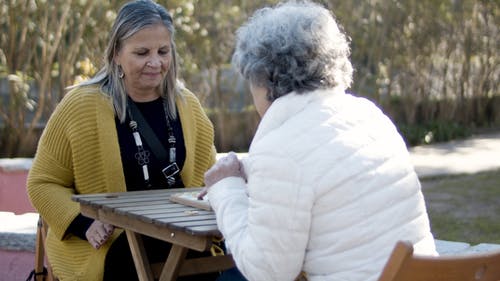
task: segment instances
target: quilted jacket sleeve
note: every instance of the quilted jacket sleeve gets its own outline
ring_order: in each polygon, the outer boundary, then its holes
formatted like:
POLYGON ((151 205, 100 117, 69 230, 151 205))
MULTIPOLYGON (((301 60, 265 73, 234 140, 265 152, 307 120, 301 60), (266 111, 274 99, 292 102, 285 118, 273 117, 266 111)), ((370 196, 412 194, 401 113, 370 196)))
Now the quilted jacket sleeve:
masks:
POLYGON ((298 164, 289 158, 275 155, 254 154, 251 158, 245 160, 245 170, 249 176, 247 184, 240 178, 227 178, 216 183, 209 191, 209 199, 217 215, 219 228, 226 238, 226 242, 235 259, 237 266, 248 280, 293 280, 301 271, 307 243, 311 217, 310 213, 312 201, 307 199, 313 196, 310 188, 301 187, 301 171, 298 164))

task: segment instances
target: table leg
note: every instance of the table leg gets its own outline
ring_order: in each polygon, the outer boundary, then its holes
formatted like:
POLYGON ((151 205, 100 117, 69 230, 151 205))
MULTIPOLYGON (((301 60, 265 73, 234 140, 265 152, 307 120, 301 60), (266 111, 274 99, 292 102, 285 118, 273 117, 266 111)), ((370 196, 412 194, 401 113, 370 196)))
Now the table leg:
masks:
POLYGON ((140 281, 153 281, 154 279, 148 259, 144 248, 142 239, 141 235, 129 230, 125 230, 131 251, 134 262, 137 272, 140 281))
POLYGON ((186 257, 188 250, 187 248, 177 245, 173 244, 166 262, 164 266, 160 277, 160 281, 172 281, 176 279, 178 275, 181 268, 182 264, 186 257))

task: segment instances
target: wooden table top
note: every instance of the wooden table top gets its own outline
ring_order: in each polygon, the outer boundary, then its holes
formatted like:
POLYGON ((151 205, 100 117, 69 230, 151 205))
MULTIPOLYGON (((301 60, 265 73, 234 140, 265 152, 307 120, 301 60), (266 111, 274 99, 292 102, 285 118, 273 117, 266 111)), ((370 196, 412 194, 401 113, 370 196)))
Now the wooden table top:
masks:
POLYGON ((214 212, 183 205, 172 202, 168 199, 173 193, 184 192, 188 191, 192 192, 201 190, 201 188, 184 188, 180 189, 164 189, 158 190, 136 191, 117 193, 88 194, 84 195, 73 195, 72 200, 80 203, 82 214, 92 218, 101 220, 119 227, 127 229, 131 229, 137 232, 159 238, 164 238, 167 234, 172 237, 180 232, 184 235, 203 236, 221 236, 217 226, 214 212))

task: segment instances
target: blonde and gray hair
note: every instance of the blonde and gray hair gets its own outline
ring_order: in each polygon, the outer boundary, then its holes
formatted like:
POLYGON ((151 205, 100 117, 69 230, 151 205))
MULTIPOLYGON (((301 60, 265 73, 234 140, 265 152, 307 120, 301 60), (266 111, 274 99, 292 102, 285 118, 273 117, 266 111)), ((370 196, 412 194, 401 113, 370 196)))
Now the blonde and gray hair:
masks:
POLYGON ((164 25, 170 32, 171 43, 171 52, 172 60, 167 74, 160 87, 160 93, 166 102, 169 117, 176 119, 175 95, 180 95, 177 82, 177 69, 176 50, 174 40, 175 29, 173 23, 172 17, 164 7, 150 0, 138 0, 129 2, 122 6, 119 11, 110 33, 107 47, 105 53, 104 66, 94 77, 75 86, 75 87, 89 85, 100 85, 102 91, 110 96, 112 99, 115 112, 121 122, 124 122, 127 114, 127 93, 123 81, 120 77, 121 72, 120 68, 114 61, 116 54, 121 50, 123 42, 128 38, 144 28, 160 23, 164 25))
POLYGON ((280 3, 272 8, 267 7, 256 11, 246 24, 238 29, 236 47, 232 60, 233 64, 245 78, 252 83, 268 90, 268 99, 272 101, 293 91, 300 94, 317 89, 340 87, 346 90, 352 82, 353 69, 349 58, 350 50, 348 39, 330 11, 318 4, 308 1, 289 1, 280 3))

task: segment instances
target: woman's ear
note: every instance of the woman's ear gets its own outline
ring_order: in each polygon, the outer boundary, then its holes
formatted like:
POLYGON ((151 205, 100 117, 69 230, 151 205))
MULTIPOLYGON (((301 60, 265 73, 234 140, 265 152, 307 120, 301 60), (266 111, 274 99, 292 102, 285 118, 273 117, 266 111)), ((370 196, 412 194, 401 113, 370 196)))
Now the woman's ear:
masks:
POLYGON ((116 65, 120 66, 121 65, 120 60, 119 52, 118 54, 117 52, 114 58, 113 57, 113 61, 116 65))

